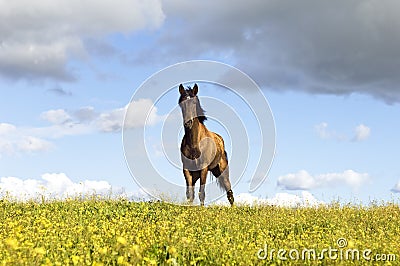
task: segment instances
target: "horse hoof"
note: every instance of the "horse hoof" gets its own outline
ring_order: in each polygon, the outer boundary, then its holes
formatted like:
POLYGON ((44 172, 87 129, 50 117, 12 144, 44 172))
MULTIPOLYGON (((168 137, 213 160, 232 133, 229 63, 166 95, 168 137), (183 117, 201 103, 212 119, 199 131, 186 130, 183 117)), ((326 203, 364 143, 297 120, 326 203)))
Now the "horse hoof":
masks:
POLYGON ((189 205, 193 205, 193 200, 187 200, 187 204, 189 205))
POLYGON ((234 191, 230 190, 228 191, 227 192, 227 196, 228 200, 232 207, 234 202, 233 192, 234 191))

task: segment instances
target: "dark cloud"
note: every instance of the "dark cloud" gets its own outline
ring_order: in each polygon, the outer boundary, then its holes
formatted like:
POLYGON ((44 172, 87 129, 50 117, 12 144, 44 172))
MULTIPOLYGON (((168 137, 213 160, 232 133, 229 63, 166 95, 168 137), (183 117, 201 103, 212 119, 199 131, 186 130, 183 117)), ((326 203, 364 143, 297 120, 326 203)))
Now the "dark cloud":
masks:
POLYGON ((51 89, 48 89, 47 91, 54 94, 58 96, 72 96, 72 92, 66 90, 61 87, 58 86, 51 89))
MULTIPOLYGON (((5 51, 4 52, 0 46, 0 77, 1 77, 7 80, 18 80, 23 79, 32 81, 51 80, 55 80, 65 82, 71 82, 76 80, 75 73, 66 67, 66 60, 64 56, 60 57, 60 56, 48 51, 47 56, 42 57, 29 54, 25 51, 17 49, 11 52, 5 51)), ((45 54, 45 50, 40 53, 45 54)))
POLYGON ((129 34, 138 30, 158 28, 162 24, 164 17, 159 0, 120 0, 117 5, 112 1, 78 1, 74 0, 40 1, 32 2, 25 0, 18 1, 2 1, 0 12, 0 61, 0 76, 6 79, 17 80, 45 80, 50 79, 60 81, 75 81, 75 73, 67 67, 70 60, 85 61, 87 55, 92 53, 98 55, 112 52, 112 47, 102 42, 108 35, 116 33, 129 34), (86 40, 96 40, 86 42, 86 40))
POLYGON ((264 88, 276 90, 299 90, 311 93, 340 95, 358 93, 371 95, 389 103, 400 102, 400 2, 395 0, 344 0, 334 1, 320 0, 288 1, 268 0, 246 1, 184 1, 165 1, 163 9, 167 17, 165 27, 154 46, 145 51, 139 61, 165 62, 169 60, 168 63, 199 58, 212 58, 234 63, 238 67, 249 74, 264 88))
POLYGON ((86 58, 87 54, 97 56, 121 56, 121 61, 131 64, 157 64, 163 66, 167 64, 194 59, 211 59, 232 63, 250 75, 264 88, 280 91, 285 90, 298 90, 315 94, 345 95, 354 93, 367 94, 390 103, 400 103, 400 1, 394 0, 300 0, 202 1, 184 1, 176 0, 162 1, 162 7, 159 1, 123 1, 110 17, 109 9, 116 6, 110 2, 83 5, 75 1, 60 0, 57 4, 35 4, 34 9, 22 1, 9 1, 0 11, 0 18, 8 23, 0 23, 0 76, 10 79, 49 79, 65 81, 74 81, 77 74, 67 67, 68 60, 86 58), (128 34, 138 30, 156 29, 161 25, 161 29, 145 32, 146 42, 139 41, 140 46, 120 52, 103 38, 117 32, 128 34), (137 47, 145 47, 139 51, 137 47))

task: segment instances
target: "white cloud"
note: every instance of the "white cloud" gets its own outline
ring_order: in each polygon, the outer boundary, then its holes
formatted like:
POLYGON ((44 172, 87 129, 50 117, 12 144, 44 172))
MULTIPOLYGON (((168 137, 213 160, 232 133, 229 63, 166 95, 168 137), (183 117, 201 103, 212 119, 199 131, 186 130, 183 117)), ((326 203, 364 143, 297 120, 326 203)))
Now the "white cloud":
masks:
POLYGON ((396 193, 400 193, 400 182, 399 180, 391 190, 392 192, 396 193))
POLYGON ((73 136, 87 134, 91 134, 97 132, 121 132, 123 125, 127 129, 141 127, 145 125, 153 125, 165 118, 157 113, 157 107, 154 106, 151 99, 139 99, 128 104, 124 107, 102 112, 96 112, 93 107, 84 107, 76 111, 68 112, 63 109, 48 110, 42 113, 40 117, 52 125, 40 127, 17 127, 14 125, 6 123, 0 123, 0 158, 5 155, 12 155, 21 152, 31 152, 46 151, 55 146, 48 140, 60 138, 66 136, 73 136), (125 112, 127 117, 124 125, 125 112))
MULTIPOLYGON (((300 196, 298 195, 287 193, 277 193, 274 197, 270 198, 262 198, 254 196, 248 193, 242 193, 236 196, 235 197, 235 204, 240 205, 248 205, 252 206, 257 205, 267 205, 285 207, 315 207, 326 204, 324 202, 316 199, 310 192, 306 191, 302 191, 300 196)), ((223 200, 219 200, 214 204, 223 205, 228 205, 225 199, 223 200)))
POLYGON ((321 123, 316 125, 315 124, 314 128, 318 136, 322 139, 329 140, 331 139, 339 141, 346 141, 350 140, 354 142, 361 141, 363 141, 369 138, 371 130, 367 125, 361 124, 355 127, 354 132, 354 136, 351 138, 343 134, 340 134, 335 131, 328 128, 328 123, 324 122, 321 123))
POLYGON ((124 127, 128 129, 130 128, 141 127, 145 125, 153 125, 165 117, 157 115, 157 108, 155 107, 150 99, 139 99, 138 101, 134 101, 129 104, 125 107, 127 112, 126 115, 124 127))
POLYGON ((122 128, 124 115, 125 113, 125 106, 124 108, 120 108, 107 112, 101 113, 97 119, 96 120, 96 126, 100 131, 105 132, 116 132, 121 130, 122 128))
POLYGON ((17 146, 18 150, 23 151, 31 152, 40 151, 45 151, 50 149, 53 145, 49 142, 45 140, 38 138, 30 136, 24 136, 17 142, 17 146))
POLYGON ((54 124, 51 129, 46 128, 47 132, 56 131, 60 131, 58 136, 79 134, 80 132, 87 133, 94 131, 107 132, 120 132, 123 126, 128 129, 131 128, 143 127, 145 124, 149 125, 153 125, 161 120, 164 117, 157 114, 157 107, 154 106, 151 99, 141 99, 132 102, 121 108, 117 108, 112 110, 98 113, 93 107, 84 107, 74 112, 70 113, 62 109, 54 110, 50 110, 42 114, 42 118, 54 124), (127 118, 124 125, 125 113, 127 118), (90 127, 93 130, 89 130, 90 127))
POLYGON ((71 119, 71 117, 65 110, 61 109, 56 109, 58 110, 51 110, 44 112, 41 114, 41 118, 53 124, 62 124, 66 122, 71 119))
POLYGON ((363 141, 369 138, 371 130, 370 128, 362 124, 359 124, 355 129, 355 135, 353 139, 355 141, 363 141))
POLYGON ((319 124, 314 127, 319 137, 323 139, 327 139, 329 138, 331 134, 327 131, 328 124, 325 122, 323 122, 319 124))
POLYGON ((25 180, 15 177, 0 177, 0 196, 7 196, 7 195, 13 199, 19 200, 40 199, 41 196, 45 196, 46 199, 64 199, 68 197, 72 197, 92 195, 98 195, 109 196, 112 192, 112 186, 106 181, 98 181, 86 180, 78 183, 74 182, 64 173, 46 173, 41 176, 41 179, 25 179, 25 180))
POLYGON ((326 204, 322 201, 320 201, 315 198, 310 192, 306 191, 302 191, 300 196, 287 193, 277 193, 274 198, 269 199, 269 205, 282 206, 295 207, 299 206, 304 207, 312 207, 321 205, 326 204))
POLYGON ((297 190, 306 190, 312 188, 316 186, 316 179, 312 176, 307 172, 308 171, 303 170, 298 171, 300 172, 287 174, 288 175, 278 177, 278 186, 282 186, 286 189, 293 190, 299 189, 297 190))
POLYGON ((347 138, 345 135, 339 134, 335 131, 329 130, 328 127, 328 123, 324 122, 314 126, 316 132, 318 136, 322 139, 334 139, 339 141, 343 141, 347 139, 347 138))
POLYGON ((16 128, 14 125, 6 123, 0 123, 0 136, 3 135, 5 135, 15 132, 16 128))
POLYGON ((90 38, 98 39, 117 32, 127 34, 140 29, 153 29, 158 27, 162 24, 164 17, 160 0, 122 0, 117 2, 109 0, 100 1, 90 0, 84 1, 70 0, 37 1, 33 2, 25 0, 14 1, 0 0, 0 20, 8 22, 0 24, 0 35, 2 39, 0 43, 0 74, 6 77, 15 79, 24 78, 30 79, 37 78, 51 78, 65 80, 73 80, 73 73, 67 69, 67 62, 70 56, 81 57, 85 54, 85 39, 90 38))
POLYGON ((347 170, 342 173, 331 173, 323 174, 312 176, 306 170, 302 170, 298 172, 293 174, 293 173, 278 177, 277 185, 285 189, 290 190, 308 190, 310 189, 344 184, 349 186, 354 189, 356 189, 362 185, 370 180, 369 174, 365 173, 359 173, 352 170, 347 170))
MULTIPOLYGON (((23 201, 32 199, 37 200, 43 196, 47 199, 62 199, 84 196, 97 195, 111 197, 123 197, 135 200, 149 200, 152 198, 141 189, 135 193, 127 193, 122 189, 114 189, 107 181, 101 180, 86 180, 79 182, 74 182, 64 173, 45 173, 38 179, 23 179, 15 177, 0 177, 0 198, 7 196, 11 199, 19 200, 23 201)), ((326 204, 325 202, 318 200, 309 191, 301 191, 300 195, 285 193, 277 193, 273 198, 260 198, 248 193, 242 193, 235 196, 235 204, 240 205, 266 205, 288 207, 315 207, 326 204)), ((224 205, 230 205, 225 199, 221 199, 213 204, 224 205)))
POLYGON ((28 153, 42 151, 46 151, 52 148, 53 146, 49 141, 33 136, 26 134, 21 131, 14 125, 6 123, 0 123, 0 159, 4 155, 13 155, 19 152, 26 152, 28 153))

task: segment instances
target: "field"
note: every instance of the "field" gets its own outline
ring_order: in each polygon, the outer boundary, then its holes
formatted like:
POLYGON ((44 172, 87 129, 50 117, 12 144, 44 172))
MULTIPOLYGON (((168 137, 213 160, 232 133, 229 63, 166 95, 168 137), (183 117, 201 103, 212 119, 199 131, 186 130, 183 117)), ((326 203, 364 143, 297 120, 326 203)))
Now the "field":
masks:
POLYGON ((180 265, 235 265, 326 264, 380 264, 395 265, 400 259, 400 206, 388 203, 372 205, 367 207, 335 204, 313 208, 285 208, 269 206, 245 206, 227 207, 217 206, 201 207, 195 206, 189 207, 172 205, 160 202, 131 202, 123 200, 76 199, 43 203, 31 202, 19 203, 6 200, 0 200, 0 261, 2 265, 180 265))

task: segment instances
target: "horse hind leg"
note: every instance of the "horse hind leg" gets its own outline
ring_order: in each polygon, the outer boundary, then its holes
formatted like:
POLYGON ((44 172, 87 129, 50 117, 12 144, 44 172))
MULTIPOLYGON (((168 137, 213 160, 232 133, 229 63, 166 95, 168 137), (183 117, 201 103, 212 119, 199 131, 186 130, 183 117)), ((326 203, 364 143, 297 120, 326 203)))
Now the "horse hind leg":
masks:
POLYGON ((218 180, 219 186, 225 190, 227 194, 227 198, 232 207, 234 201, 233 190, 232 192, 231 184, 229 178, 229 170, 228 165, 226 168, 222 173, 219 166, 217 166, 217 167, 211 170, 214 176, 216 176, 218 180))

